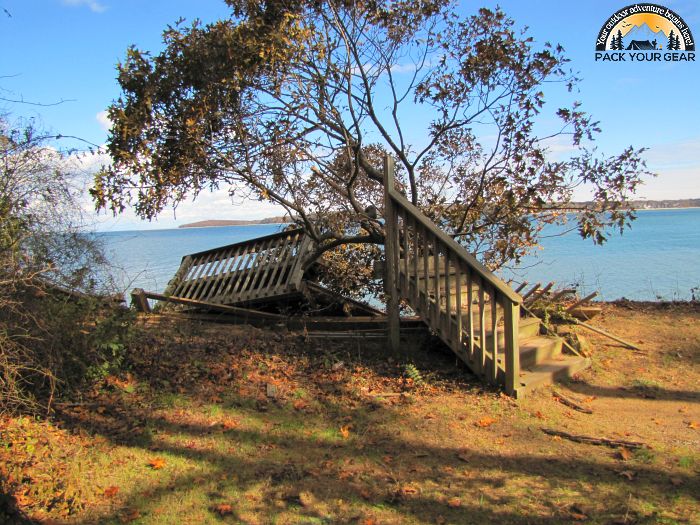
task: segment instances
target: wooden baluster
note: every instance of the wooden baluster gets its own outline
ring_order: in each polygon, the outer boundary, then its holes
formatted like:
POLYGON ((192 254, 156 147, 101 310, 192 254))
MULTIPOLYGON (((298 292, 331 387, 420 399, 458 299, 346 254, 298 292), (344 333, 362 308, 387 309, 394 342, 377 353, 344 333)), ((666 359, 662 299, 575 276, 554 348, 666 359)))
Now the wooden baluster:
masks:
POLYGON ((468 313, 467 317, 468 321, 468 332, 469 358, 474 366, 478 367, 478 361, 475 355, 475 348, 474 339, 475 335, 474 326, 474 320, 473 301, 474 297, 473 288, 474 283, 471 270, 468 268, 466 269, 467 275, 467 307, 468 313))
POLYGON ((456 283, 455 290, 455 299, 456 321, 456 343, 460 350, 463 351, 462 317, 462 304, 461 297, 462 293, 461 278, 461 264, 459 259, 455 259, 455 279, 456 283))
POLYGON ((402 294, 403 298, 410 298, 409 265, 409 243, 408 218, 408 214, 402 215, 403 237, 402 241, 403 255, 403 281, 399 280, 403 283, 402 289, 403 293, 402 294))
POLYGON ((226 268, 226 275, 223 280, 221 285, 217 291, 217 295, 219 298, 218 302, 225 303, 227 295, 234 284, 237 277, 237 267, 240 266, 241 257, 244 247, 238 244, 231 255, 229 264, 226 268))
POLYGON ((217 252, 217 257, 213 260, 207 273, 203 280, 202 285, 197 293, 197 295, 192 297, 192 299, 201 301, 207 299, 209 290, 213 280, 217 274, 222 263, 228 258, 226 256, 231 250, 222 250, 217 252))
POLYGON ((423 287, 425 302, 425 304, 422 315, 429 319, 432 313, 432 310, 430 298, 430 288, 429 284, 430 282, 429 278, 430 274, 429 270, 430 262, 430 243, 428 231, 424 229, 423 232, 423 287))
POLYGON ((492 360, 492 365, 490 381, 494 384, 497 384, 498 364, 498 308, 495 288, 491 287, 490 290, 491 317, 492 331, 492 342, 491 346, 492 360))
POLYGON ((419 240, 419 229, 416 221, 412 219, 412 229, 414 234, 413 243, 413 251, 412 264, 413 262, 412 274, 414 281, 414 295, 413 293, 414 304, 419 305, 420 303, 419 275, 418 270, 419 248, 420 245, 419 240))
POLYGON ((444 259, 445 277, 444 281, 445 285, 445 317, 446 330, 445 335, 448 340, 454 342, 452 335, 452 325, 451 318, 452 320, 451 307, 451 287, 450 264, 450 254, 449 249, 445 247, 444 259))
POLYGON ((441 310, 440 279, 439 244, 438 237, 434 235, 433 238, 434 245, 433 260, 433 286, 435 298, 435 317, 438 329, 439 331, 441 327, 441 310))
POLYGON ((482 375, 486 373, 486 350, 487 346, 486 341, 486 322, 484 281, 480 278, 478 279, 479 291, 479 328, 480 332, 479 339, 479 354, 480 371, 482 375))
POLYGON ((505 390, 508 395, 515 396, 519 385, 520 365, 520 357, 518 336, 519 330, 520 306, 511 302, 508 298, 503 298, 505 341, 505 390))

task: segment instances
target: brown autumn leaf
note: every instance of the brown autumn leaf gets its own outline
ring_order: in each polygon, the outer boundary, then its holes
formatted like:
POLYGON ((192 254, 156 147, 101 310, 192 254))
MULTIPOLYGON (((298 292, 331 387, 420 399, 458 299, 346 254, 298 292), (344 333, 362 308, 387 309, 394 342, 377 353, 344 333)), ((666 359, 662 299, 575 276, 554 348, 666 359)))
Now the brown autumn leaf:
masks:
POLYGON ((700 423, 696 421, 691 421, 687 424, 690 429, 694 429, 695 430, 700 428, 700 423))
POLYGON ((161 469, 165 466, 166 462, 165 458, 157 457, 156 458, 149 459, 148 464, 152 469, 157 470, 161 469))
POLYGON ((373 518, 369 517, 364 519, 363 519, 361 523, 363 525, 378 525, 378 522, 373 518))
POLYGON ((222 425, 224 430, 227 431, 235 429, 239 426, 239 422, 237 420, 233 419, 227 419, 223 421, 222 425))
POLYGON ((225 516, 228 515, 233 514, 233 509, 232 505, 223 503, 215 505, 213 507, 214 512, 215 512, 221 516, 225 516))
POLYGON ((104 491, 104 496, 108 498, 111 498, 115 496, 119 491, 119 487, 115 486, 108 486, 104 491))
POLYGON ((294 401, 293 406, 294 410, 300 411, 305 409, 309 406, 307 402, 301 399, 294 401))
POLYGON ((498 421, 494 418, 489 416, 485 416, 480 419, 473 424, 478 427, 485 428, 490 426, 497 422, 498 421))
POLYGON ((349 425, 345 425, 340 427, 339 431, 341 435, 344 439, 348 439, 349 438, 351 426, 349 425))
POLYGON ((452 508, 459 508, 461 505, 461 500, 456 497, 452 497, 454 498, 450 498, 447 502, 447 505, 452 508))
POLYGON ((633 480, 635 476, 635 472, 630 470, 626 470, 619 472, 619 475, 631 481, 633 480))
POLYGON ((135 508, 126 508, 121 514, 119 518, 121 523, 128 523, 132 522, 136 520, 140 517, 140 511, 135 508))
POLYGON ((679 477, 671 477, 669 480, 672 485, 678 487, 676 486, 681 486, 683 483, 683 479, 679 477))
POLYGON ((545 419, 545 417, 542 412, 538 410, 533 414, 536 418, 541 419, 545 419))
POLYGON ((627 461, 631 459, 633 455, 632 454, 627 448, 623 447, 621 447, 618 451, 617 457, 623 461, 627 461))

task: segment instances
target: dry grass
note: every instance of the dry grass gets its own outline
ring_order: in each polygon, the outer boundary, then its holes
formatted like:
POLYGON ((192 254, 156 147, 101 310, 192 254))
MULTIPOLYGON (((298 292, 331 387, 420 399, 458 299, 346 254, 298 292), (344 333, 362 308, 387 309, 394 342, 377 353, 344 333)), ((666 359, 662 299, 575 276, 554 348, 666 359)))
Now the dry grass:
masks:
POLYGON ((367 348, 358 354, 357 345, 306 344, 301 338, 244 327, 187 324, 162 318, 148 323, 148 339, 132 350, 133 367, 129 376, 111 378, 76 404, 64 405, 51 424, 23 419, 3 420, 0 475, 25 512, 36 519, 73 523, 309 523, 391 524, 396 523, 698 523, 699 508, 700 430, 694 427, 700 419, 700 312, 690 309, 629 308, 610 305, 594 323, 640 344, 645 353, 635 353, 594 337, 594 367, 558 390, 594 410, 589 416, 556 402, 549 387, 518 403, 483 388, 443 353, 427 352, 409 357, 424 378, 420 387, 404 376, 405 362, 393 362, 367 348), (630 453, 553 438, 540 432, 543 426, 581 434, 646 442, 651 447, 630 453))

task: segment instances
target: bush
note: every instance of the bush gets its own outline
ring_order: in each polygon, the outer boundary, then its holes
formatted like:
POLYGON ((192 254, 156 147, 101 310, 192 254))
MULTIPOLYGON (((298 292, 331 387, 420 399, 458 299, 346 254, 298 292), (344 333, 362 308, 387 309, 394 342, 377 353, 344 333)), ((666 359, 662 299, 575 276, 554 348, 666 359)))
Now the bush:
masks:
POLYGON ((81 190, 78 177, 66 153, 49 146, 51 136, 39 133, 30 125, 11 125, 7 118, 0 117, 0 412, 46 408, 58 392, 78 387, 86 380, 109 371, 121 363, 121 355, 129 335, 129 312, 105 300, 113 289, 106 269, 106 262, 96 238, 86 232, 80 204, 81 190))

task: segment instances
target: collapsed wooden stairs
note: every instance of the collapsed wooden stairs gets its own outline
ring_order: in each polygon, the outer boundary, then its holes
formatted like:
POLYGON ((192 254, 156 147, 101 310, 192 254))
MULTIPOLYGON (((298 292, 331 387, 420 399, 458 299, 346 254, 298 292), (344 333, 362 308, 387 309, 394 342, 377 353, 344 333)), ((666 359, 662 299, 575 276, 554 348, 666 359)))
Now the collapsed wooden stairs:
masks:
POLYGON ((387 315, 365 304, 335 294, 314 281, 315 261, 308 261, 314 246, 301 229, 294 229, 185 256, 164 294, 141 291, 132 295, 137 306, 148 311, 148 299, 235 315, 243 315, 244 319, 293 326, 290 321, 303 305, 311 304, 326 315, 364 316, 371 321, 381 317, 388 322, 389 343, 397 353, 401 350, 399 301, 404 300, 434 333, 476 374, 492 384, 502 386, 511 396, 520 397, 537 386, 570 376, 589 365, 587 358, 576 355, 564 355, 562 338, 546 334, 540 319, 526 313, 521 296, 481 264, 460 245, 440 229, 394 188, 393 163, 389 157, 385 160, 385 225, 386 229, 384 281, 388 299, 387 315))

